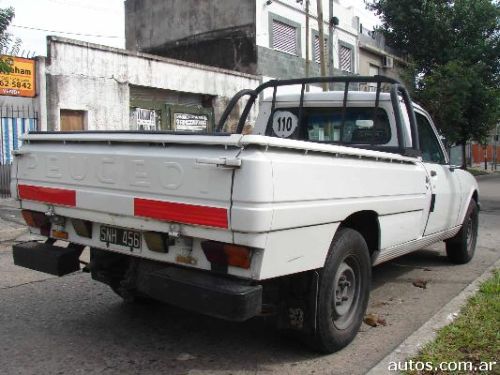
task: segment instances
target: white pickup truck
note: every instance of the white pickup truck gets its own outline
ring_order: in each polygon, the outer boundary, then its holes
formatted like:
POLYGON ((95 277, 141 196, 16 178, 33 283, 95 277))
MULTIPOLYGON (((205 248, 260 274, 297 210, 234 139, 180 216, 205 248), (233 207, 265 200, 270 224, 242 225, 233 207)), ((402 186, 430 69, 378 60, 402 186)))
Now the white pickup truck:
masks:
POLYGON ((128 301, 147 297, 224 319, 242 321, 260 315, 274 314, 280 327, 298 331, 317 351, 334 352, 351 342, 360 327, 369 300, 371 267, 444 239, 449 260, 456 263, 467 263, 474 255, 478 226, 478 186, 471 174, 450 165, 447 154, 427 112, 411 101, 404 87, 390 78, 378 77, 331 77, 268 82, 255 89, 238 92, 222 116, 220 130, 227 123, 233 108, 244 108, 233 133, 181 134, 127 132, 32 133, 26 136, 13 164, 11 189, 32 232, 46 236, 48 241, 17 244, 13 247, 14 264, 61 276, 81 269, 79 258, 84 247, 90 247, 90 262, 84 269, 128 301), (306 85, 323 82, 345 85, 343 91, 305 92, 306 85), (278 88, 298 86, 301 94, 279 95, 278 88), (362 82, 370 83, 376 92, 352 91, 362 82), (258 116, 252 109, 260 95, 258 116), (268 88, 273 94, 266 100, 262 92, 268 88), (252 114, 255 118, 253 129, 248 126, 252 114), (68 247, 62 246, 55 240, 66 240, 68 247))

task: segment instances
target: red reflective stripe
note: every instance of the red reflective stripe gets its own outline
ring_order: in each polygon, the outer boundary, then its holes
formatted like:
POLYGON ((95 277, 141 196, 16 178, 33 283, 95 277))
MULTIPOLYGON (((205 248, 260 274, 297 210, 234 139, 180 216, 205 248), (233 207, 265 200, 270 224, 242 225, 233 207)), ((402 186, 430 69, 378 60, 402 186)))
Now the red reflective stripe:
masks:
POLYGON ((19 198, 28 200, 67 206, 76 206, 76 191, 72 190, 26 185, 18 185, 19 198))
POLYGON ((189 224, 201 225, 222 228, 227 228, 228 224, 227 209, 170 202, 161 201, 138 198, 134 198, 134 216, 146 217, 161 220, 171 221, 189 224))

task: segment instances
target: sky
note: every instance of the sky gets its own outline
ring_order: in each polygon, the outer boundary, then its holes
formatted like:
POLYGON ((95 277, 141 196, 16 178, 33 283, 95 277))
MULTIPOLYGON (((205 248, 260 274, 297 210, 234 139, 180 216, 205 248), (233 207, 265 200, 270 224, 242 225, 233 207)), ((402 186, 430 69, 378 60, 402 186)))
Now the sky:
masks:
POLYGON ((125 44, 124 31, 124 0, 0 0, 0 8, 5 8, 11 6, 15 9, 15 17, 7 31, 22 40, 22 47, 20 51, 25 50, 24 56, 29 53, 30 58, 33 55, 46 55, 46 35, 57 35, 115 47, 124 48, 125 44))
POLYGON ((366 27, 370 29, 380 24, 380 21, 377 16, 368 10, 367 10, 365 5, 364 0, 340 0, 341 4, 346 7, 352 6, 358 10, 361 19, 361 23, 366 27))
MULTIPOLYGON (((124 28, 124 0, 0 0, 0 8, 14 7, 16 15, 8 31, 22 40, 21 52, 23 56, 46 55, 46 35, 56 35, 121 48, 125 47, 124 28)), ((363 0, 340 0, 343 6, 354 6, 362 13, 362 24, 370 28, 377 24, 377 19, 365 9, 363 0)))

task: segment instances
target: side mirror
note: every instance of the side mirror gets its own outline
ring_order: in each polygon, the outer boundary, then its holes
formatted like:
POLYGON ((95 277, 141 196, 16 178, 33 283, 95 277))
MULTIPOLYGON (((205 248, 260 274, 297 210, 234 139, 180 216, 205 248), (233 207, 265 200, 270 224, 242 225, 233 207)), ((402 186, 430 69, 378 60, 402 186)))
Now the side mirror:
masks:
POLYGON ((460 165, 456 165, 450 164, 449 167, 450 172, 454 172, 457 169, 462 169, 462 166, 460 165))

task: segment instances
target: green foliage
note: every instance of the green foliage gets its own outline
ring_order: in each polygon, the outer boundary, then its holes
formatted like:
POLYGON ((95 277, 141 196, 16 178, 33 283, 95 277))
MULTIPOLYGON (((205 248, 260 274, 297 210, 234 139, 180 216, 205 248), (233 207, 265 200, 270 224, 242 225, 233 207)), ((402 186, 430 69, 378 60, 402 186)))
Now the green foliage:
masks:
MULTIPOLYGON (((17 38, 15 40, 11 34, 6 32, 7 29, 15 15, 14 9, 11 7, 3 9, 0 9, 0 54, 5 55, 16 55, 19 51, 21 43, 21 40, 17 38)), ((11 68, 10 67, 3 58, 0 58, 0 72, 10 72, 11 68)))
POLYGON ((379 30, 386 36, 387 43, 409 55, 410 65, 404 74, 413 76, 415 98, 428 108, 441 131, 452 141, 463 143, 471 139, 483 142, 490 129, 499 121, 500 105, 499 77, 500 67, 500 2, 492 0, 371 0, 367 6, 381 16, 383 23, 379 30))
MULTIPOLYGON (((430 362, 436 367, 442 362, 455 362, 459 361, 470 362, 477 366, 481 362, 497 362, 491 372, 483 372, 490 374, 500 374, 500 365, 498 361, 498 353, 500 353, 500 270, 496 270, 491 278, 481 285, 479 291, 467 303, 456 320, 451 324, 440 330, 437 335, 436 340, 424 346, 414 361, 430 362)), ((422 371, 417 374, 446 374, 451 372, 422 371)), ((453 372, 457 374, 471 374, 469 370, 453 372)), ((416 372, 408 372, 408 374, 416 374, 416 372)))
POLYGON ((445 64, 435 67, 432 74, 428 74, 421 80, 418 88, 415 93, 416 98, 423 103, 432 114, 434 119, 448 139, 453 142, 461 142, 465 139, 474 139, 483 143, 487 136, 491 126, 495 124, 498 118, 500 105, 499 100, 499 90, 491 85, 484 82, 482 78, 485 67, 479 64, 473 65, 467 65, 458 60, 451 60, 445 64))

